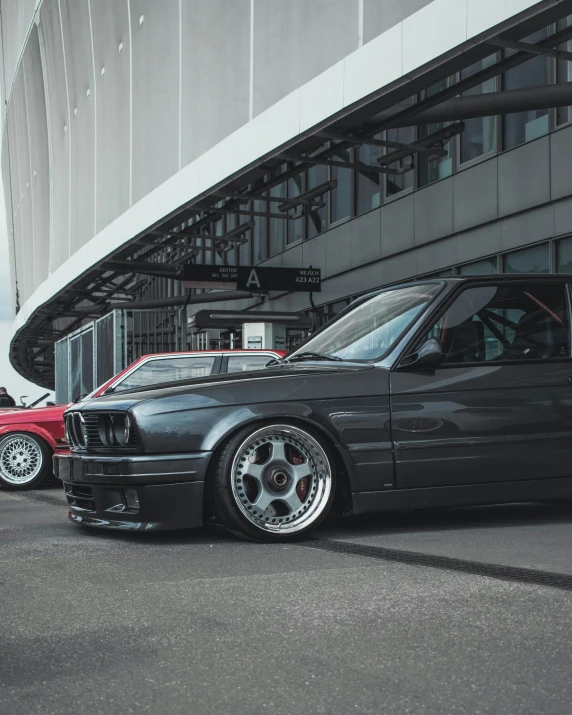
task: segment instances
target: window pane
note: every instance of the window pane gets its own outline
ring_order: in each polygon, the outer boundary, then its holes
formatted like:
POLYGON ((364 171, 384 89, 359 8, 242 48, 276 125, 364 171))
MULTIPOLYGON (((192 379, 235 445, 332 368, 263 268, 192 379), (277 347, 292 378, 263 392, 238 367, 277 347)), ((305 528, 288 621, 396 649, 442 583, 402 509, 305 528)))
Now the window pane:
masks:
POLYGON ((81 386, 80 393, 85 396, 94 390, 94 360, 93 349, 94 345, 93 334, 93 330, 89 330, 81 335, 81 386))
MULTIPOLYGON (((288 244, 304 239, 304 215, 295 220, 288 220, 287 225, 287 230, 288 244)), ((288 198, 294 198, 304 192, 304 175, 301 174, 288 180, 288 198)), ((292 214, 299 213, 301 207, 297 206, 291 209, 289 213, 292 214)), ((275 204, 273 211, 277 211, 277 205, 275 204)))
POLYGON ((392 348, 394 344, 441 288, 438 284, 420 284, 414 286, 389 290, 375 296, 360 304, 333 323, 322 332, 311 339, 303 346, 302 350, 334 355, 347 360, 371 360, 379 358, 392 348))
POLYGON ((184 380, 211 375, 215 357, 194 357, 159 358, 147 361, 129 375, 115 388, 116 392, 173 381, 184 380))
POLYGON ((497 258, 494 257, 464 265, 459 267, 459 275, 474 275, 493 274, 497 273, 497 258))
MULTIPOLYGON (((252 233, 253 239, 253 262, 255 265, 267 259, 268 258, 267 241, 267 218, 256 216, 258 217, 254 217, 255 225, 252 233)), ((253 202, 253 211, 265 212, 269 209, 266 201, 259 200, 253 202)))
POLYGON ((549 273, 549 249, 548 244, 542 244, 531 248, 506 254, 504 257, 504 273, 549 273))
POLYGON ((572 238, 568 238, 557 242, 557 267, 556 269, 558 273, 572 273, 572 238))
POLYGON ((446 363, 467 363, 497 360, 529 360, 565 358, 570 356, 569 324, 565 288, 561 285, 541 285, 531 284, 519 286, 483 286, 465 290, 439 320, 426 337, 437 337, 442 343, 446 363))
POLYGON ((236 355, 234 356, 229 356, 228 363, 227 372, 230 373, 254 370, 262 369, 272 358, 268 355, 236 355))
MULTIPOLYGON (((250 251, 252 243, 252 231, 250 230, 242 234, 241 238, 246 240, 246 242, 242 244, 238 244, 236 250, 239 265, 243 266, 247 266, 251 265, 251 255, 250 251)), ((249 222, 255 218, 247 215, 242 215, 238 217, 238 224, 241 225, 249 222)), ((252 202, 247 206, 250 208, 254 202, 252 202)))
POLYGON ((70 399, 75 400, 81 395, 81 336, 71 338, 70 343, 70 399))
MULTIPOLYGON (((284 250, 286 235, 286 219, 271 218, 269 221, 269 257, 279 254, 284 250)), ((275 197, 286 198, 286 185, 283 183, 270 190, 270 195, 275 197)), ((270 205, 272 214, 276 212, 277 203, 273 201, 270 205)))
MULTIPOLYGON (((460 163, 467 162, 496 149, 496 116, 465 120, 465 128, 460 137, 460 163)), ((495 54, 461 71, 462 80, 470 77, 481 70, 495 64, 497 57, 495 54)), ((485 82, 463 93, 463 96, 480 95, 496 91, 497 87, 496 77, 485 82)))
MULTIPOLYGON (((361 214, 380 206, 381 202, 381 180, 382 174, 378 172, 363 170, 356 170, 357 180, 357 213, 361 214)), ((383 148, 376 146, 361 146, 358 151, 358 159, 361 163, 373 166, 378 166, 377 159, 383 154, 383 148)), ((383 138, 383 134, 379 134, 374 138, 379 139, 383 138)))
MULTIPOLYGON (((312 238, 326 229, 326 207, 310 210, 307 215, 307 237, 312 238)), ((327 172, 328 170, 326 166, 315 165, 307 171, 307 182, 308 190, 321 185, 327 181, 327 172)))
MULTIPOLYGON (((337 187, 330 192, 330 217, 332 223, 349 218, 351 214, 351 204, 352 170, 333 166, 331 168, 331 178, 338 181, 337 187)), ((352 152, 349 150, 343 150, 338 154, 334 154, 332 158, 337 161, 348 162, 352 162, 352 152)))
MULTIPOLYGON (((236 265, 236 251, 235 244, 230 243, 226 246, 224 246, 224 258, 226 265, 230 265, 232 266, 236 265)), ((239 222, 237 214, 227 214, 226 219, 225 233, 226 233, 237 227, 239 222)), ((251 205, 245 204, 241 206, 244 209, 249 209, 251 205)))
MULTIPOLYGON (((413 188, 414 178, 414 163, 411 156, 407 156, 397 161, 387 165, 389 169, 401 173, 387 174, 386 179, 386 188, 387 196, 392 196, 405 190, 413 188)), ((410 144, 415 140, 415 127, 405 127, 403 128, 391 129, 387 131, 386 137, 387 141, 410 144)), ((399 150, 395 148, 388 147, 386 151, 386 156, 390 156, 399 150)))
MULTIPOLYGON (((225 232, 225 217, 223 214, 219 219, 214 222, 214 235, 218 236, 222 236, 225 232)), ((224 261, 224 252, 220 250, 213 250, 212 253, 213 257, 213 261, 215 265, 223 265, 224 261)), ((216 207, 219 208, 223 206, 225 202, 223 199, 215 204, 216 207)))
MULTIPOLYGON (((420 185, 423 186, 451 175, 452 167, 451 142, 448 142, 444 148, 447 153, 446 156, 440 157, 436 159, 429 159, 423 154, 419 154, 419 177, 420 185)), ((420 100, 426 99, 448 88, 454 84, 454 78, 450 77, 420 93, 420 100)), ((443 123, 441 122, 428 125, 419 126, 419 138, 422 139, 432 134, 449 125, 451 122, 443 123)))
MULTIPOLYGON (((505 133, 505 148, 509 149, 526 142, 547 134, 549 130, 549 115, 547 109, 543 109, 505 115, 504 119, 505 133)), ((504 78, 504 86, 506 90, 520 89, 547 85, 549 81, 549 58, 537 56, 529 60, 505 73, 504 78)), ((547 28, 527 37, 524 41, 536 44, 547 37, 547 28)), ((507 51, 507 55, 513 54, 513 51, 507 51)))
MULTIPOLYGON (((572 63, 566 60, 557 60, 557 83, 566 83, 572 81, 572 63)), ((572 118, 570 111, 572 107, 561 107, 557 109, 557 125, 569 122, 572 118)), ((557 23, 557 30, 560 31, 572 25, 572 16, 567 17, 557 23)), ((568 52, 572 51, 572 42, 568 41, 557 48, 568 52)))

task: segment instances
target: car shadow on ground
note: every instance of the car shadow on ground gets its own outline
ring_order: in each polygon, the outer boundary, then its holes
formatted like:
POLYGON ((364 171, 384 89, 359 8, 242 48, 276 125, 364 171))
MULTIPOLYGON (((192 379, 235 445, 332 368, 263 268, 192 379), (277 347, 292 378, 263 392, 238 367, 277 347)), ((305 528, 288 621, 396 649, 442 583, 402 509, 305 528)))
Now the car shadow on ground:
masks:
MULTIPOLYGON (((338 538, 438 531, 449 532, 477 529, 492 529, 512 527, 554 525, 572 525, 572 500, 568 501, 519 503, 432 510, 413 510, 340 517, 330 517, 311 537, 338 538)), ((201 529, 184 529, 168 531, 111 531, 80 526, 83 533, 98 539, 118 539, 142 543, 189 544, 237 543, 237 539, 215 523, 208 523, 201 529)), ((63 507, 67 506, 63 497, 61 483, 51 482, 34 492, 39 500, 53 504, 60 499, 63 507)))
POLYGON ((550 502, 518 503, 461 508, 430 510, 415 510, 330 518, 320 530, 329 532, 333 530, 354 535, 380 533, 378 534, 419 533, 427 531, 453 531, 488 528, 492 529, 516 526, 535 526, 561 524, 572 524, 572 501, 555 503, 550 502))

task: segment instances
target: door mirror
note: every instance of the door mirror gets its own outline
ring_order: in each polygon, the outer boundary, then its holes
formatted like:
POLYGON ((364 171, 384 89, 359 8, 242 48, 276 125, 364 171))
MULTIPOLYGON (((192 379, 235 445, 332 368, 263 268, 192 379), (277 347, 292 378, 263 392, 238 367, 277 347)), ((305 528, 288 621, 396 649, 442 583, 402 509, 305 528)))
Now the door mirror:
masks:
POLYGON ((400 364, 400 369, 434 369, 441 365, 445 358, 441 341, 436 338, 431 338, 424 342, 416 352, 405 357, 400 364))
POLYGON ((75 397, 72 401, 77 404, 78 403, 82 401, 82 400, 86 398, 88 393, 83 393, 85 394, 80 394, 80 395, 75 397))

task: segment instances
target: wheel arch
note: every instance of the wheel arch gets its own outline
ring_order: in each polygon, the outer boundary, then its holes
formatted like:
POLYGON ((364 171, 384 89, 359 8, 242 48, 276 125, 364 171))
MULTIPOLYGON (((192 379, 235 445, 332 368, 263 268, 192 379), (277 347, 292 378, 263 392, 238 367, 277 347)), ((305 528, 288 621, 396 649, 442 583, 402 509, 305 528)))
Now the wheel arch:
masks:
POLYGON ((251 427, 253 430, 270 422, 282 422, 295 425, 314 433, 323 440, 334 461, 334 466, 338 481, 334 503, 338 510, 344 513, 353 509, 353 501, 350 474, 351 474, 351 466, 349 458, 342 445, 335 435, 322 424, 308 413, 308 409, 285 411, 283 405, 281 409, 264 411, 264 414, 253 414, 235 422, 231 428, 211 435, 212 443, 209 439, 209 449, 213 454, 207 473, 207 482, 212 478, 213 466, 216 462, 216 455, 223 447, 225 443, 246 427, 251 427))
POLYGON ((56 441, 52 434, 48 431, 32 423, 23 423, 23 424, 0 426, 0 440, 9 435, 17 433, 29 434, 39 438, 46 443, 54 454, 56 450, 56 441))

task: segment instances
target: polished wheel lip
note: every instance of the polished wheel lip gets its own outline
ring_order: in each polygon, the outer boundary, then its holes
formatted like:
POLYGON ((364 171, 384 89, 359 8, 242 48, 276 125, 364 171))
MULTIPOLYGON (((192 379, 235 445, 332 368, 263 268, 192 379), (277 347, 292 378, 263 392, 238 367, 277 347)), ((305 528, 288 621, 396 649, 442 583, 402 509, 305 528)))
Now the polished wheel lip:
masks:
MULTIPOLYGON (((294 534, 311 526, 322 514, 329 501, 332 489, 333 477, 332 467, 327 455, 319 442, 302 428, 284 424, 274 424, 255 430, 238 447, 232 462, 230 478, 233 498, 242 515, 254 526, 261 531, 277 535, 285 535, 294 534), (306 457, 310 482, 306 496, 292 518, 292 513, 282 516, 268 516, 266 512, 259 514, 254 514, 253 503, 247 499, 242 486, 242 477, 248 475, 248 468, 244 466, 250 455, 266 442, 289 444, 306 457)), ((287 471, 289 465, 295 472, 295 466, 276 459, 277 469, 287 471)), ((284 500, 284 495, 279 491, 272 494, 274 500, 280 502, 284 500)), ((292 486, 289 493, 294 489, 301 476, 292 480, 292 486)), ((257 480, 259 488, 264 490, 264 479, 257 480)), ((271 471, 273 459, 263 466, 271 471)), ((267 497, 271 490, 265 489, 267 497)))
POLYGON ((4 438, 0 443, 0 475, 5 482, 15 486, 25 485, 33 481, 39 474, 43 466, 43 455, 40 446, 34 438, 23 435, 4 438))

